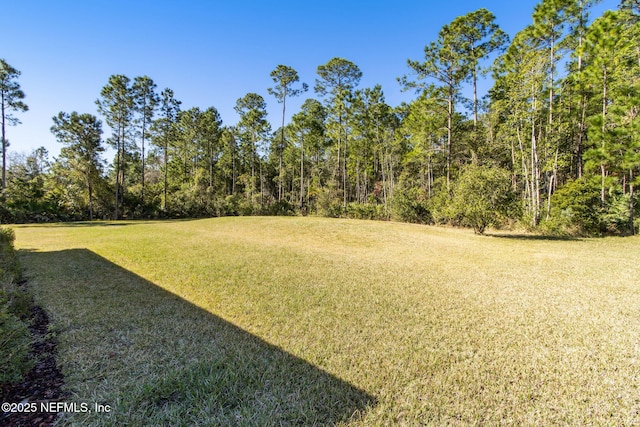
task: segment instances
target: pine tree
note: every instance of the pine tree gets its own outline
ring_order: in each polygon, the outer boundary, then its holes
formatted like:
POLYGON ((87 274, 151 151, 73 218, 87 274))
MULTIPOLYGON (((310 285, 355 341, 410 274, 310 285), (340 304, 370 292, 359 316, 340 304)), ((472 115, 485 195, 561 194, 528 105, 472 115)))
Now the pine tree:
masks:
POLYGON ((525 211, 533 227, 538 225, 541 213, 542 167, 544 150, 541 150, 541 142, 545 120, 542 103, 548 58, 545 52, 538 49, 535 41, 530 36, 529 31, 525 30, 517 34, 507 51, 496 63, 494 76, 495 84, 491 91, 491 109, 499 117, 498 138, 506 144, 511 154, 512 170, 520 170, 512 176, 514 186, 520 188, 525 205, 525 211))
POLYGON ((325 98, 325 105, 331 116, 327 125, 329 131, 337 142, 337 158, 335 178, 343 177, 341 181, 343 194, 343 209, 346 209, 348 194, 348 177, 347 164, 349 133, 348 124, 349 105, 350 99, 362 76, 362 73, 357 65, 343 58, 335 57, 323 65, 318 66, 317 71, 318 77, 314 89, 316 93, 325 98))
POLYGON ((290 129, 299 146, 300 160, 299 204, 301 209, 310 203, 310 199, 317 194, 320 188, 325 184, 323 163, 325 159, 324 153, 327 145, 325 124, 327 116, 327 112, 324 106, 318 101, 314 99, 307 99, 301 107, 301 111, 295 114, 292 118, 290 129), (309 161, 308 170, 306 161, 307 157, 309 161))
POLYGON ((155 92, 156 86, 152 79, 147 76, 135 78, 131 89, 135 108, 138 115, 137 120, 140 129, 139 133, 141 140, 141 203, 143 207, 145 203, 144 199, 145 195, 145 144, 148 134, 148 129, 151 124, 158 104, 160 100, 155 92))
POLYGON ((466 64, 466 79, 471 80, 473 91, 473 115, 474 131, 476 130, 478 122, 478 103, 477 86, 478 74, 483 71, 479 63, 493 53, 503 51, 508 40, 508 36, 499 27, 495 22, 495 16, 486 9, 482 8, 455 19, 450 25, 452 32, 458 35, 455 45, 455 48, 463 58, 463 60, 466 64))
POLYGON ((467 75, 468 65, 463 51, 458 48, 461 41, 461 35, 457 26, 445 25, 439 32, 437 40, 426 45, 424 49, 424 62, 408 60, 408 65, 415 75, 417 80, 411 80, 406 76, 400 79, 401 84, 407 89, 416 89, 421 92, 431 85, 433 80, 442 86, 447 104, 447 114, 446 175, 447 190, 450 190, 453 146, 453 140, 455 109, 455 104, 459 97, 462 83, 467 75), (425 84, 424 80, 428 80, 425 84))
POLYGON ((101 172, 101 162, 100 155, 104 150, 101 139, 102 131, 102 124, 96 117, 90 114, 79 114, 75 111, 70 114, 61 112, 53 118, 54 124, 51 128, 51 132, 55 135, 59 142, 65 145, 61 152, 61 157, 67 160, 69 164, 83 176, 88 195, 89 220, 93 220, 94 214, 94 189, 101 172))
POLYGON ((101 98, 96 101, 99 111, 105 118, 106 123, 112 128, 112 137, 107 140, 116 150, 115 180, 115 196, 114 219, 118 219, 120 214, 119 205, 124 198, 125 184, 125 163, 130 146, 133 145, 131 138, 131 126, 133 122, 134 102, 129 78, 124 75, 111 75, 107 84, 101 90, 101 98))
POLYGON ((621 63, 626 60, 620 53, 625 50, 624 45, 628 42, 621 37, 622 29, 619 12, 608 11, 590 26, 586 39, 586 49, 588 65, 585 69, 585 77, 596 93, 601 105, 600 112, 590 118, 590 124, 588 132, 591 148, 584 154, 588 166, 600 169, 601 183, 601 202, 604 207, 606 200, 607 178, 611 168, 617 164, 615 159, 616 155, 614 123, 609 114, 610 105, 615 94, 614 86, 620 83, 620 75, 625 66, 621 63))
POLYGON ((279 65, 270 74, 276 86, 268 89, 269 94, 273 95, 282 106, 282 120, 280 136, 280 143, 278 148, 279 164, 278 189, 278 201, 282 199, 283 186, 282 185, 282 160, 285 138, 285 123, 286 101, 287 97, 295 97, 308 90, 307 84, 303 83, 299 89, 292 86, 299 81, 299 77, 297 71, 288 66, 283 65, 279 65))
POLYGON ((167 213, 168 190, 168 174, 169 152, 170 145, 176 138, 176 124, 180 109, 181 102, 174 98, 174 93, 170 88, 165 88, 160 95, 160 106, 159 104, 160 116, 152 123, 152 142, 163 151, 163 204, 162 208, 163 212, 167 213))
POLYGON ((262 170, 262 162, 260 154, 258 150, 264 146, 271 129, 267 119, 266 104, 262 96, 255 93, 250 93, 241 98, 236 101, 235 111, 239 114, 240 119, 236 127, 237 132, 244 150, 244 155, 245 165, 248 164, 251 173, 249 182, 246 189, 248 198, 253 202, 253 198, 257 191, 258 186, 256 180, 256 167, 259 167, 260 177, 260 202, 262 206, 264 193, 262 170))
POLYGON ((23 112, 28 111, 28 106, 22 101, 25 97, 24 93, 21 89, 17 79, 21 72, 9 65, 4 59, 0 59, 0 95, 2 152, 2 196, 3 200, 6 187, 6 166, 8 142, 6 136, 6 126, 21 123, 10 113, 21 111, 23 112))

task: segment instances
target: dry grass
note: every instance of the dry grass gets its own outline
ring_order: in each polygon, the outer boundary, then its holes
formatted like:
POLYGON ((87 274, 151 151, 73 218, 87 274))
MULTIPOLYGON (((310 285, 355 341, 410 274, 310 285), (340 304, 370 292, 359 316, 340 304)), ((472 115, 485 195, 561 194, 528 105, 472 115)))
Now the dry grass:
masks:
POLYGON ((76 414, 65 419, 70 423, 175 425, 214 424, 317 424, 380 425, 397 424, 636 425, 640 423, 640 239, 618 238, 567 241, 537 239, 524 236, 477 236, 467 231, 402 224, 310 218, 251 218, 168 222, 129 222, 65 225, 16 226, 17 243, 39 302, 52 313, 60 341, 60 358, 75 400, 114 405, 111 414, 76 414))

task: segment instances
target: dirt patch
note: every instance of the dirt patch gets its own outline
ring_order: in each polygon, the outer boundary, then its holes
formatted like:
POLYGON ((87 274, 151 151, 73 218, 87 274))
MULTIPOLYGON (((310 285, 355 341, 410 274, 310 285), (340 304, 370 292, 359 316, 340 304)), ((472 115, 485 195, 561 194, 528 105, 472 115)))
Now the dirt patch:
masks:
POLYGON ((34 306, 31 311, 30 330, 33 336, 32 352, 37 362, 21 382, 14 385, 0 390, 2 402, 15 403, 36 403, 39 411, 31 412, 1 412, 0 417, 0 425, 8 427, 20 426, 39 427, 51 426, 57 416, 57 413, 39 412, 40 402, 51 402, 62 401, 67 395, 62 389, 64 382, 64 378, 56 363, 57 348, 55 338, 48 334, 49 319, 46 312, 40 307, 34 306))

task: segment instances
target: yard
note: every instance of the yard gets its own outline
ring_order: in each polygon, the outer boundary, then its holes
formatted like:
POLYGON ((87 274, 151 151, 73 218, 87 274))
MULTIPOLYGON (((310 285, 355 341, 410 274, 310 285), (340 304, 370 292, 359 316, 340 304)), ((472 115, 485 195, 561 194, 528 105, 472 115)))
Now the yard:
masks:
POLYGON ((59 421, 76 425, 383 425, 396 424, 635 425, 640 424, 640 238, 553 240, 514 234, 478 236, 469 231, 397 223, 296 217, 238 217, 187 221, 109 222, 14 226, 18 250, 37 303, 48 311, 59 343, 58 361, 65 375, 71 402, 108 405, 109 410, 63 414, 59 421))

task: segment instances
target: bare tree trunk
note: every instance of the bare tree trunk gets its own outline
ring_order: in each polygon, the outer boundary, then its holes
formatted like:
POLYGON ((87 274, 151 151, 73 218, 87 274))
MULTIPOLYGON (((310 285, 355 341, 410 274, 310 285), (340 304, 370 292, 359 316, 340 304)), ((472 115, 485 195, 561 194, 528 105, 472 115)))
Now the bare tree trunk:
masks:
POLYGON ((535 133, 535 120, 532 124, 531 147, 531 184, 532 206, 532 224, 534 227, 538 225, 540 202, 540 183, 539 160, 537 148, 537 139, 535 133))
POLYGON ((521 164, 522 175, 524 178, 524 199, 530 212, 534 211, 533 210, 533 203, 532 188, 530 180, 530 176, 528 168, 525 154, 523 141, 520 128, 518 128, 516 132, 519 144, 521 164))
POLYGON ((2 122, 2 185, 1 198, 3 201, 5 197, 6 183, 6 157, 7 145, 6 136, 5 119, 6 121, 5 112, 6 107, 5 102, 5 96, 4 91, 2 91, 1 98, 2 122))
POLYGON ((629 216, 630 234, 633 235, 635 234, 634 217, 634 211, 635 207, 634 202, 634 173, 631 167, 629 174, 629 181, 630 183, 629 188, 629 192, 630 198, 629 207, 630 211, 629 216))
POLYGON ((549 99, 549 122, 548 138, 552 131, 553 117, 553 99, 554 95, 555 63, 555 36, 552 36, 551 40, 550 51, 550 76, 549 99))
POLYGON ((386 167, 385 162, 386 164, 386 151, 385 149, 385 153, 380 153, 382 154, 381 165, 382 189, 383 191, 383 200, 385 211, 386 212, 388 211, 387 190, 386 167))
POLYGON ((119 208, 118 210, 119 202, 119 195, 120 179, 121 157, 121 143, 122 145, 120 129, 119 129, 116 144, 116 172, 115 195, 115 207, 114 218, 115 220, 119 219, 119 208))
POLYGON ((141 160, 142 164, 141 179, 141 202, 144 207, 145 199, 145 148, 146 118, 144 112, 146 106, 143 106, 143 120, 142 124, 141 147, 141 160))
POLYGON ((262 161, 259 161, 259 169, 260 177, 259 175, 260 183, 260 204, 262 208, 264 205, 264 199, 263 201, 264 193, 263 178, 262 161))
POLYGON ((301 140, 301 147, 300 168, 300 209, 302 209, 304 205, 304 143, 302 139, 301 140))
POLYGON ((88 196, 89 194, 89 219, 93 221, 93 190, 91 182, 91 179, 89 174, 87 174, 88 196))
MULTIPOLYGON (((473 94, 473 126, 474 134, 477 130, 478 116, 478 108, 477 85, 477 72, 475 64, 472 72, 473 94)), ((472 54, 474 57, 475 55, 473 52, 472 54)))
POLYGON ((236 183, 236 160, 235 156, 236 154, 235 145, 232 145, 232 176, 231 191, 231 195, 235 195, 236 191, 235 189, 236 183))
MULTIPOLYGON (((555 76, 555 45, 556 41, 555 36, 552 36, 550 50, 550 75, 549 98, 549 115, 547 133, 547 138, 549 141, 549 145, 556 143, 555 133, 553 125, 554 90, 555 76)), ((557 176, 558 147, 556 146, 554 166, 552 174, 548 184, 548 193, 546 219, 548 220, 550 216, 551 204, 551 199, 554 188, 554 186, 557 176)))
MULTIPOLYGON (((606 68, 603 71, 603 93, 602 116, 602 129, 601 127, 602 135, 602 155, 604 155, 605 145, 606 118, 607 110, 607 73, 606 68)), ((605 195, 606 167, 603 159, 601 162, 601 203, 604 208, 605 202, 605 195)))
POLYGON ((281 201, 282 197, 282 178, 283 158, 284 140, 285 142, 284 133, 285 115, 287 90, 285 85, 284 89, 283 98, 282 120, 281 129, 281 140, 279 150, 279 164, 278 187, 278 201, 281 201))
POLYGON ((362 186, 360 172, 360 157, 358 154, 356 161, 356 200, 359 204, 362 200, 362 186))
POLYGON ((348 194, 347 177, 347 168, 348 150, 347 152, 348 144, 348 119, 349 121, 348 111, 346 111, 346 125, 344 130, 345 136, 344 146, 343 165, 343 207, 346 211, 348 194))
POLYGON ((517 190, 517 179, 515 171, 515 147, 512 139, 511 144, 511 170, 512 170, 511 174, 512 186, 513 191, 516 192, 517 190))
POLYGON ((447 148, 446 169, 446 173, 447 191, 450 191, 451 166, 452 146, 452 137, 453 115, 453 93, 452 95, 453 90, 450 84, 450 90, 448 102, 448 108, 447 141, 447 148))
MULTIPOLYGON (((583 144, 586 125, 586 96, 584 93, 584 87, 582 77, 580 80, 580 100, 579 107, 581 115, 578 124, 578 137, 576 153, 577 169, 577 174, 578 178, 581 178, 583 174, 583 144)), ((578 42, 578 50, 579 54, 578 59, 578 65, 577 76, 582 72, 582 65, 583 59, 582 48, 584 41, 584 37, 583 30, 586 25, 586 19, 583 0, 579 0, 580 16, 580 20, 579 24, 580 32, 578 42)))
POLYGON ((389 182, 390 184, 389 197, 393 197, 394 192, 395 188, 395 178, 393 168, 393 163, 391 160, 389 163, 389 182))
POLYGON ((120 184, 121 188, 120 189, 120 202, 124 210, 124 204, 125 182, 125 173, 126 165, 125 161, 126 157, 126 148, 125 143, 126 133, 126 129, 124 125, 122 125, 121 144, 122 156, 121 154, 120 165, 121 175, 120 184))
POLYGON ((169 140, 165 139, 164 152, 163 157, 164 155, 164 191, 163 210, 166 214, 167 210, 167 197, 168 177, 168 171, 167 169, 168 165, 168 161, 167 157, 168 153, 168 141, 169 140))
POLYGON ((553 172, 549 184, 548 192, 547 207, 546 217, 547 221, 550 217, 552 195, 555 188, 557 184, 558 158, 558 148, 556 147, 555 157, 554 164, 553 172))
POLYGON ((579 124, 578 134, 577 155, 577 175, 580 179, 583 175, 583 143, 585 131, 586 115, 586 96, 582 95, 581 100, 581 116, 579 124))
POLYGON ((210 141, 209 146, 209 188, 213 187, 213 162, 214 164, 213 157, 213 145, 210 141))
POLYGON ((250 198, 252 203, 253 201, 253 196, 255 192, 256 187, 255 180, 255 167, 256 157, 255 136, 252 135, 252 152, 251 177, 251 181, 250 198))

